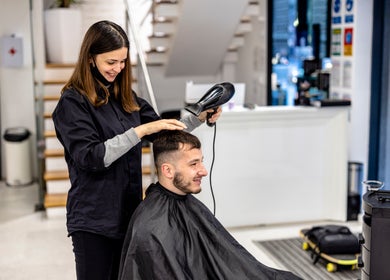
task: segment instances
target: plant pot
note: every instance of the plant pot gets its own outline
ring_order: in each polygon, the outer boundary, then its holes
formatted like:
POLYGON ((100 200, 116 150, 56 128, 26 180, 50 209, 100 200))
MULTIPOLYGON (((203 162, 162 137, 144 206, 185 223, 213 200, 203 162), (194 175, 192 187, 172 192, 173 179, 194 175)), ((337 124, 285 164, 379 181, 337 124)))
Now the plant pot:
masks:
POLYGON ((77 62, 82 38, 82 15, 80 10, 71 8, 57 8, 53 9, 49 9, 44 11, 45 29, 46 59, 50 63, 73 64, 77 62))

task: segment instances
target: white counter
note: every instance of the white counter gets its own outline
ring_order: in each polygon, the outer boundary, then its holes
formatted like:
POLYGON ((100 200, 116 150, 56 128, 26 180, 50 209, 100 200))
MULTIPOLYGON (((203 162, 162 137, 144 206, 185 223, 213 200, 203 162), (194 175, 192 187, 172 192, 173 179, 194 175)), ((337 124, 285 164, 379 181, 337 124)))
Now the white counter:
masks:
MULTIPOLYGON (((254 110, 238 109, 231 111, 224 111, 217 123, 216 145, 214 168, 212 172, 212 181, 216 202, 216 216, 226 227, 321 220, 327 219, 345 221, 347 214, 347 127, 349 107, 331 107, 325 108, 303 107, 286 107, 258 107, 254 110)), ((205 125, 192 132, 201 139, 206 167, 210 170, 212 158, 213 129, 205 125)), ((213 211, 213 204, 208 175, 202 182, 203 191, 196 196, 213 211)))

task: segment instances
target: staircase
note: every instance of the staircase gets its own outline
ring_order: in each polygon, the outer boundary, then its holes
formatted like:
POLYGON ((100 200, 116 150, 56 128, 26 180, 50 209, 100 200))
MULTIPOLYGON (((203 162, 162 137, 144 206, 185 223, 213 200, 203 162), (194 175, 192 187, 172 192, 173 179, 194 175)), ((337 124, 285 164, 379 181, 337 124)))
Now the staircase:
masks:
MULTIPOLYGON (((36 81, 37 103, 38 133, 38 147, 40 156, 42 191, 42 202, 48 217, 64 216, 67 194, 70 187, 70 182, 62 146, 56 137, 51 115, 60 97, 61 90, 73 71, 75 65, 52 64, 45 64, 41 81, 36 81)), ((149 18, 152 25, 152 31, 146 36, 147 44, 146 56, 147 64, 167 69, 173 56, 172 52, 178 48, 177 33, 183 23, 180 18, 184 0, 178 1, 154 0, 149 18)), ((244 12, 236 24, 236 28, 232 34, 230 41, 226 43, 221 63, 235 63, 237 59, 237 52, 245 42, 244 38, 246 33, 251 31, 251 17, 258 14, 258 1, 248 1, 244 12)), ((154 178, 152 155, 149 147, 145 146, 143 150, 143 187, 146 188, 154 178)), ((141 85, 136 82, 134 84, 136 90, 141 85)), ((132 73, 137 73, 136 68, 132 73)), ((137 67, 136 63, 133 67, 137 67)))
MULTIPOLYGON (((237 50, 245 44, 244 35, 252 30, 251 18, 259 15, 260 1, 264 5, 265 0, 243 1, 239 1, 243 9, 241 13, 234 10, 234 7, 230 8, 230 13, 236 17, 229 17, 229 9, 225 9, 226 4, 223 0, 215 1, 219 9, 215 11, 209 9, 211 3, 207 0, 188 1, 178 0, 161 0, 153 2, 152 11, 152 29, 151 33, 148 37, 147 50, 147 60, 150 62, 164 63, 168 76, 177 75, 183 75, 183 69, 188 69, 188 75, 207 75, 209 70, 214 74, 216 69, 220 67, 223 62, 233 63, 237 61, 237 50), (220 30, 204 29, 200 23, 204 22, 210 23, 210 27, 215 26, 216 21, 220 22, 223 26, 223 32, 220 30), (211 66, 206 55, 196 55, 199 51, 203 53, 206 51, 211 54, 216 53, 215 63, 211 66), (229 24, 232 25, 230 33, 226 29, 229 24), (193 3, 197 3, 196 6, 187 6, 189 2, 193 3), (200 61, 203 63, 198 66, 199 69, 196 68, 200 61), (183 65, 191 65, 191 67, 183 67, 183 65), (177 66, 178 61, 183 61, 177 66), (221 33, 227 33, 223 37, 221 33), (233 20, 237 17, 237 21, 233 20), (202 56, 206 57, 204 60, 202 56), (219 49, 216 48, 220 45, 219 49)), ((146 20, 144 24, 149 24, 146 20)))
POLYGON ((42 81, 37 82, 36 86, 38 115, 37 113, 39 127, 38 144, 41 172, 40 182, 41 182, 43 206, 46 211, 47 216, 51 217, 65 214, 65 208, 68 191, 70 187, 70 182, 64 155, 64 149, 56 137, 54 126, 51 115, 60 97, 60 92, 73 70, 74 65, 62 64, 46 64, 42 78, 42 81))

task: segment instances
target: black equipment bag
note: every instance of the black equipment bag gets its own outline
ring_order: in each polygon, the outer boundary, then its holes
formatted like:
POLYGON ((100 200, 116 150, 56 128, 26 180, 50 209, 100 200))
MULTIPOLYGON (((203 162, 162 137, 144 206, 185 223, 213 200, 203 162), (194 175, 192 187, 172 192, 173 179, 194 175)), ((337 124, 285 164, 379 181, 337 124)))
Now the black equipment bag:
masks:
POLYGON ((316 245, 313 251, 317 253, 334 254, 356 254, 360 253, 360 245, 357 236, 352 233, 349 228, 345 226, 335 225, 326 225, 322 226, 314 226, 304 234, 308 239, 316 245))

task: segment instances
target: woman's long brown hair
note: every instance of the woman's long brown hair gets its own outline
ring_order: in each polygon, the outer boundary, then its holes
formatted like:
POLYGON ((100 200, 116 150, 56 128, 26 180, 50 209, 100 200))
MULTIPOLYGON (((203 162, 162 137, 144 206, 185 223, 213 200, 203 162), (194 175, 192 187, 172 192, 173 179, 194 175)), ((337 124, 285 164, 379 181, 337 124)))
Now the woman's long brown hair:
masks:
POLYGON ((125 66, 116 78, 113 84, 113 92, 117 100, 120 100, 125 111, 129 112, 138 111, 139 107, 134 99, 131 86, 132 77, 129 50, 130 44, 127 36, 123 29, 118 25, 109 21, 99 21, 92 25, 85 34, 81 47, 78 60, 73 73, 69 80, 62 89, 62 92, 69 88, 73 88, 81 94, 86 96, 93 105, 97 107, 107 103, 109 95, 108 89, 100 82, 94 79, 91 69, 91 59, 94 59, 96 55, 116 50, 124 47, 128 49, 128 54, 125 62, 125 66), (97 81, 106 94, 104 98, 98 97, 95 85, 97 81))

